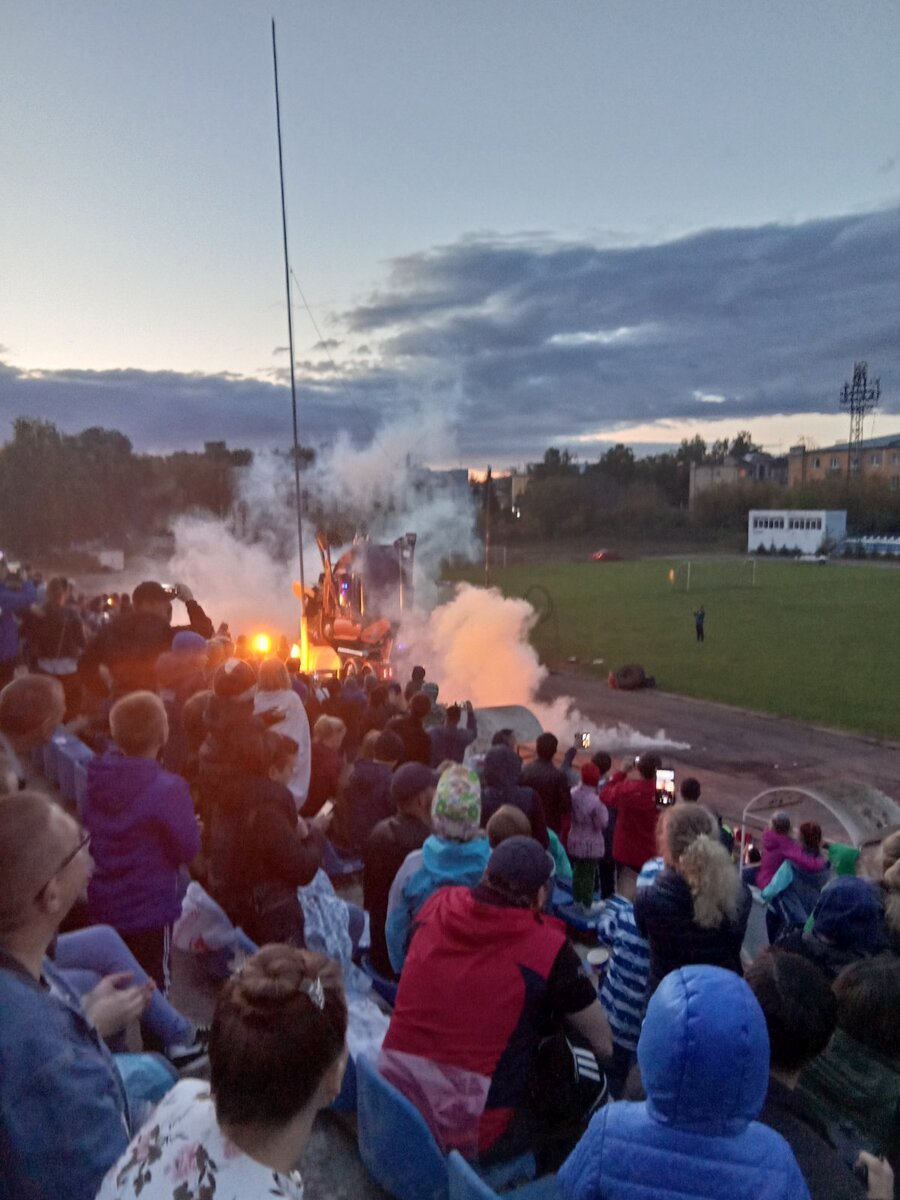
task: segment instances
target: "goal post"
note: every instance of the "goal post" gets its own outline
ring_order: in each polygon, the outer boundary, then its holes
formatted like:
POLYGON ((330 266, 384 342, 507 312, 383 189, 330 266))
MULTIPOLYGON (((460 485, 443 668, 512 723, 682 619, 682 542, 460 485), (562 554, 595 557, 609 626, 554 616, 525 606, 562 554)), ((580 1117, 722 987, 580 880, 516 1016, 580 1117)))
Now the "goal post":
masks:
POLYGON ((685 559, 675 563, 668 568, 667 576, 670 589, 677 592, 692 593, 734 589, 753 588, 757 587, 757 562, 755 558, 722 558, 685 559))

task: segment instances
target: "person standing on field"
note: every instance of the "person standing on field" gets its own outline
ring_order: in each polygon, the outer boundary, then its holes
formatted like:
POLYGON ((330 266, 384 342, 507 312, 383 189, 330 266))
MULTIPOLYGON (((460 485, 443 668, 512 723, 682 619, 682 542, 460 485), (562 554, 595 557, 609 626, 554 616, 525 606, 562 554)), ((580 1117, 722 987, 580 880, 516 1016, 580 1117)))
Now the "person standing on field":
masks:
POLYGON ((703 642, 705 639, 704 629, 705 611, 702 603, 697 610, 693 613, 695 625, 696 638, 697 642, 703 642))

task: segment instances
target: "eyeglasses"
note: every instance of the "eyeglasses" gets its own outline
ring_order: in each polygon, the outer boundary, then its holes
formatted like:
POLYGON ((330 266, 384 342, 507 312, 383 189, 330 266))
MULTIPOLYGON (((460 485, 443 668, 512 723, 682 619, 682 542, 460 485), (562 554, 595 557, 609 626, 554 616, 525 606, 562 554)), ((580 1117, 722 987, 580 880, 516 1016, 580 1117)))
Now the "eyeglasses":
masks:
POLYGON ((89 847, 91 839, 91 833, 84 833, 72 851, 65 857, 38 892, 35 894, 35 900, 39 900, 50 883, 59 874, 85 849, 89 847))

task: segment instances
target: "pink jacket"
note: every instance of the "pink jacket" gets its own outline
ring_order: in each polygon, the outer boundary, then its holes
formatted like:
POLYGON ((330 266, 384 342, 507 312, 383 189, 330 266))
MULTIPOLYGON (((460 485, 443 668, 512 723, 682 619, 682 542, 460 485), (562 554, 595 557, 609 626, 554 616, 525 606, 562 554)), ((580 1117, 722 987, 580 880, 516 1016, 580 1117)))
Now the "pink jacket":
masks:
POLYGON ((599 859, 603 857, 605 848, 603 832, 609 820, 609 813, 606 806, 601 800, 596 788, 582 783, 571 789, 571 826, 567 842, 567 851, 570 857, 584 859, 599 859))
POLYGON ((809 854, 790 834, 783 834, 767 828, 763 834, 763 849, 759 868, 756 879, 756 886, 761 889, 768 886, 778 869, 786 859, 795 866, 803 870, 816 871, 825 869, 828 864, 826 859, 809 854))

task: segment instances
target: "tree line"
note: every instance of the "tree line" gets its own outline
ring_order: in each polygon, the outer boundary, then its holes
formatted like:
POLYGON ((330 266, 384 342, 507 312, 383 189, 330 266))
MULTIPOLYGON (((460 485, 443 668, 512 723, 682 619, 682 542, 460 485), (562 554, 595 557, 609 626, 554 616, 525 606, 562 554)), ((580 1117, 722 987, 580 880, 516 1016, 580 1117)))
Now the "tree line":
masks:
POLYGON ((738 458, 761 449, 744 430, 732 437, 708 444, 699 435, 682 441, 676 450, 637 459, 630 448, 620 444, 612 447, 595 462, 580 463, 566 450, 548 448, 541 462, 528 465, 525 495, 512 507, 501 504, 494 488, 481 490, 479 528, 485 529, 485 505, 490 502, 492 535, 499 541, 514 543, 593 535, 607 539, 651 540, 674 537, 707 542, 731 541, 738 547, 746 536, 749 509, 779 507, 848 510, 848 528, 859 534, 891 533, 900 529, 900 491, 892 491, 886 481, 874 479, 829 479, 786 488, 778 483, 747 480, 715 486, 696 494, 692 510, 688 506, 691 465, 717 462, 727 455, 738 458))
POLYGON ((0 548, 22 558, 71 551, 74 546, 93 544, 127 549, 137 540, 167 532, 173 516, 194 509, 225 517, 232 509, 235 490, 234 468, 246 465, 253 459, 249 449, 230 450, 221 442, 208 443, 203 453, 179 452, 167 455, 136 454, 129 439, 118 431, 94 427, 72 435, 60 432, 52 422, 24 417, 14 420, 13 438, 0 447, 0 548))

